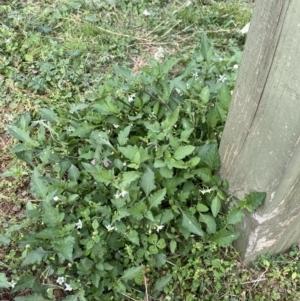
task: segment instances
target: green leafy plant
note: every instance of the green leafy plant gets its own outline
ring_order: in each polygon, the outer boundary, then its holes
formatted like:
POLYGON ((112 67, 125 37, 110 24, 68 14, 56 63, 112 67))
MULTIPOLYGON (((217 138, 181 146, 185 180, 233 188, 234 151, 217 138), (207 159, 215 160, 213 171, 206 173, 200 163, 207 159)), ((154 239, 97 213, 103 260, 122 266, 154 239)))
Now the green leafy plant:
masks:
MULTIPOLYGON (((167 265, 169 254, 181 254, 191 235, 197 235, 199 241, 204 243, 210 240, 220 246, 229 246, 238 236, 231 225, 238 221, 242 215, 241 210, 231 211, 228 222, 221 212, 221 205, 227 198, 223 191, 227 184, 214 173, 221 166, 218 151, 218 136, 223 126, 230 100, 230 74, 223 75, 224 64, 220 61, 208 39, 203 35, 200 51, 190 60, 168 58, 161 62, 153 60, 135 75, 128 69, 115 65, 115 80, 107 80, 98 89, 94 100, 73 105, 66 111, 43 108, 33 117, 27 113, 23 114, 15 124, 8 127, 9 133, 20 142, 10 150, 19 158, 28 163, 26 173, 31 174, 30 189, 36 201, 27 202, 24 220, 17 226, 7 228, 5 238, 9 243, 11 235, 15 236, 22 254, 22 266, 28 273, 17 280, 13 293, 24 289, 23 279, 31 279, 30 286, 33 294, 52 299, 53 290, 60 289, 66 294, 64 300, 121 300, 122 296, 133 293, 133 287, 139 291, 148 268, 156 273, 167 265), (37 273, 44 281, 38 281, 37 273)), ((149 290, 157 293, 163 289, 159 279, 148 282, 149 290)), ((241 203, 243 208, 254 208, 254 202, 241 203)), ((167 283, 173 275, 169 274, 160 280, 167 283)), ((8 171, 2 175, 12 176, 12 171, 8 171)))

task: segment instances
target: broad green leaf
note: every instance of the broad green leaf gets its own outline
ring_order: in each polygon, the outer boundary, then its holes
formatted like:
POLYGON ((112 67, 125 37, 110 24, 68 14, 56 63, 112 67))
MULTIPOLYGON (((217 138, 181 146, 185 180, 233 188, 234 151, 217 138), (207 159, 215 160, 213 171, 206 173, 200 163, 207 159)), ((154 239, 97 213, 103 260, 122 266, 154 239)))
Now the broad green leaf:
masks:
POLYGON ((72 137, 76 137, 85 138, 89 136, 89 135, 96 127, 95 125, 87 124, 88 123, 83 123, 83 124, 74 130, 70 135, 72 137))
POLYGON ((159 173, 160 173, 162 177, 167 178, 172 178, 173 176, 173 169, 168 168, 167 166, 164 166, 159 168, 159 173))
POLYGON ((228 224, 235 224, 239 222, 243 219, 245 215, 243 211, 240 209, 236 207, 232 208, 227 217, 227 220, 228 224))
POLYGON ((166 120, 162 122, 162 126, 164 129, 168 129, 173 127, 177 122, 179 118, 179 112, 180 108, 178 107, 165 119, 166 120))
POLYGON ((171 209, 165 209, 162 214, 161 220, 160 223, 163 224, 168 224, 174 217, 174 215, 171 209))
POLYGON ((164 287, 171 281, 172 277, 172 275, 168 275, 164 276, 156 280, 153 290, 155 291, 153 292, 159 292, 163 291, 164 287))
POLYGON ((219 114, 216 109, 215 106, 213 107, 211 107, 208 112, 206 116, 206 119, 209 125, 213 128, 215 128, 220 120, 219 114))
POLYGON ((161 238, 162 239, 159 239, 156 245, 159 249, 163 249, 167 246, 166 245, 165 239, 161 238))
POLYGON ((180 137, 181 140, 185 140, 186 142, 188 140, 190 136, 193 132, 195 129, 193 128, 189 129, 185 129, 185 130, 181 132, 180 137))
POLYGON ((219 196, 215 196, 215 197, 212 202, 211 205, 211 210, 214 218, 215 217, 216 217, 220 211, 221 207, 221 202, 219 198, 217 197, 219 196))
POLYGON ((204 34, 202 34, 201 39, 201 53, 203 56, 205 60, 205 61, 209 62, 213 56, 214 55, 214 51, 213 48, 210 43, 206 35, 204 34))
POLYGON ((56 113, 51 110, 47 108, 40 108, 39 111, 41 115, 41 118, 52 123, 58 122, 57 121, 58 117, 56 113))
POLYGON ((223 229, 214 234, 213 239, 213 241, 217 242, 220 247, 225 247, 231 245, 231 243, 239 237, 240 233, 223 229))
POLYGON ((125 270, 123 276, 120 278, 123 279, 125 281, 131 280, 137 276, 144 268, 144 267, 142 264, 141 266, 129 268, 130 269, 125 270))
POLYGON ((209 211, 209 209, 206 205, 199 203, 201 204, 197 204, 196 209, 200 212, 205 212, 209 211))
POLYGON ((206 224, 207 230, 208 233, 211 234, 216 232, 216 224, 215 220, 212 216, 208 214, 204 214, 200 213, 200 217, 199 220, 204 223, 206 224))
POLYGON ((171 240, 170 245, 170 250, 172 254, 174 254, 176 250, 177 246, 177 242, 175 240, 171 240))
POLYGON ((219 115, 220 119, 222 122, 226 121, 227 113, 228 112, 224 109, 222 107, 220 103, 216 103, 215 105, 215 109, 216 111, 219 115))
POLYGON ((55 227, 61 225, 61 223, 63 220, 65 215, 64 213, 59 211, 59 209, 53 207, 50 203, 46 202, 43 202, 43 222, 49 227, 55 227))
POLYGON ((212 176, 211 169, 207 168, 198 168, 196 171, 197 176, 205 183, 210 183, 212 179, 212 176))
POLYGON ((68 178, 71 180, 76 181, 78 180, 80 176, 80 172, 78 168, 74 165, 72 164, 70 168, 68 170, 68 178))
POLYGON ((151 221, 154 222, 155 222, 155 220, 152 212, 150 211, 146 211, 145 215, 145 219, 146 218, 151 221))
POLYGON ((195 217, 188 212, 181 209, 180 210, 182 214, 182 226, 188 230, 190 232, 203 237, 204 233, 202 229, 200 224, 195 217))
POLYGON ((177 149, 176 150, 174 154, 174 158, 177 160, 179 160, 183 159, 187 156, 191 154, 195 149, 195 147, 190 145, 185 145, 187 146, 181 146, 177 149))
POLYGON ((60 238, 56 238, 55 243, 55 249, 59 252, 60 252, 62 256, 66 258, 67 260, 72 261, 73 259, 73 249, 75 241, 75 238, 71 236, 66 236, 68 237, 60 238))
POLYGON ((76 301, 81 300, 79 298, 79 294, 74 294, 76 295, 70 295, 60 301, 76 301))
POLYGON ((148 151, 141 147, 136 146, 138 145, 133 146, 129 145, 125 147, 118 147, 118 149, 122 154, 124 156, 132 162, 134 162, 134 158, 137 152, 140 154, 140 161, 143 162, 149 159, 148 151))
POLYGON ((6 277, 5 273, 0 273, 0 288, 6 288, 10 287, 10 283, 9 285, 8 280, 6 277))
POLYGON ((30 251, 29 251, 22 263, 22 266, 28 265, 43 261, 45 259, 46 259, 49 252, 46 251, 42 248, 40 247, 34 250, 30 251))
POLYGON ((148 167, 146 167, 146 171, 145 172, 142 176, 141 178, 140 185, 144 192, 145 192, 146 196, 149 196, 150 192, 156 188, 155 181, 155 175, 153 171, 148 167))
POLYGON ((26 143, 32 143, 33 141, 30 137, 28 132, 15 126, 11 125, 8 126, 8 131, 12 137, 20 141, 22 141, 26 143))
POLYGON ((226 84, 227 83, 223 83, 221 87, 221 88, 218 93, 217 98, 222 106, 222 108, 226 110, 226 112, 229 108, 230 103, 231 99, 230 91, 229 90, 226 84))
POLYGON ((121 66, 115 65, 113 65, 113 67, 117 75, 121 76, 127 79, 128 81, 128 79, 132 79, 134 75, 133 74, 131 70, 121 66))
POLYGON ((82 164, 85 169, 92 175, 95 180, 105 184, 106 186, 110 184, 114 179, 115 178, 113 170, 103 170, 98 166, 94 166, 90 164, 83 162, 82 164))
POLYGON ((15 296, 14 301, 49 301, 49 299, 45 299, 42 295, 37 294, 33 294, 33 295, 22 296, 16 297, 15 296))
POLYGON ((149 196, 148 200, 150 205, 149 209, 153 208, 154 207, 158 207, 164 199, 164 198, 166 194, 166 188, 164 188, 160 190, 155 192, 155 193, 149 196))
POLYGON ((131 126, 128 126, 123 129, 125 130, 120 131, 118 135, 118 142, 120 146, 124 145, 126 144, 128 140, 128 136, 130 132, 131 128, 131 126))
POLYGON ((69 113, 74 114, 72 113, 76 112, 80 110, 83 110, 89 107, 89 105, 84 103, 80 103, 80 104, 74 106, 73 105, 69 111, 69 113))
POLYGON ((128 238, 128 240, 132 242, 132 243, 137 245, 140 246, 140 242, 138 232, 135 230, 130 230, 126 237, 128 238))
POLYGON ((40 178, 42 177, 41 176, 37 168, 35 168, 33 172, 31 177, 30 188, 31 193, 37 198, 42 200, 46 198, 48 191, 48 186, 44 180, 40 178))
POLYGON ((23 275, 22 275, 15 286, 12 290, 13 293, 26 290, 26 289, 31 288, 33 287, 36 281, 36 277, 31 275, 25 275, 27 274, 23 275))
POLYGON ((201 91, 200 95, 199 96, 202 102, 202 103, 206 104, 209 100, 210 95, 210 91, 208 86, 205 86, 201 91))
POLYGON ((261 205, 266 196, 266 193, 264 192, 251 192, 245 196, 243 200, 237 202, 239 204, 244 201, 245 203, 245 204, 244 208, 248 210, 251 213, 253 213, 257 207, 261 205))
POLYGON ((209 167, 213 170, 218 170, 221 164, 220 157, 218 152, 218 148, 217 144, 213 143, 215 144, 206 144, 201 147, 198 152, 198 155, 202 161, 206 163, 208 167, 209 167))

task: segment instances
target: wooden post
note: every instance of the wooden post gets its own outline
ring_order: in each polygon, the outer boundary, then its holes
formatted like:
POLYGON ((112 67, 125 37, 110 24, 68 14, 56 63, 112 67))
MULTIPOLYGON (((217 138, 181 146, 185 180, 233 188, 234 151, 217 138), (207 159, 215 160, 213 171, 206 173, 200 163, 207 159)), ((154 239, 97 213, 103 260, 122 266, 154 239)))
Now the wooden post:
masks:
POLYGON ((220 172, 221 176, 229 181, 230 190, 236 197, 241 198, 247 193, 253 191, 268 192, 264 204, 237 226, 241 234, 236 243, 236 247, 245 263, 251 262, 258 254, 269 253, 277 253, 285 251, 294 243, 300 242, 300 70, 300 0, 257 0, 255 6, 237 81, 220 146, 220 152, 222 164, 220 172))

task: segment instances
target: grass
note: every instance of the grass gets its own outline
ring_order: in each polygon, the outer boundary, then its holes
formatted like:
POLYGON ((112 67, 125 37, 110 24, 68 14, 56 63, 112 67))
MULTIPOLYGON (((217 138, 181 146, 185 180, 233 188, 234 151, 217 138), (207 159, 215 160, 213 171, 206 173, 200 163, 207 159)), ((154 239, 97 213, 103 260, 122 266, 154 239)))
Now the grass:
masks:
MULTIPOLYGON (((214 1, 209 5, 205 5, 206 1, 160 1, 156 0, 130 1, 57 0, 53 1, 3 1, 0 5, 0 106, 1 110, 0 133, 0 171, 3 172, 15 165, 19 166, 19 178, 0 178, 0 223, 4 228, 9 224, 18 224, 27 202, 32 198, 29 192, 29 180, 26 174, 26 169, 8 149, 15 143, 7 134, 6 127, 20 112, 27 111, 34 115, 40 107, 53 108, 62 115, 65 108, 84 101, 93 101, 96 97, 96 89, 106 80, 114 80, 113 64, 124 66, 136 72, 146 65, 151 58, 161 51, 165 57, 177 56, 187 60, 195 53, 201 42, 201 34, 205 34, 214 41, 214 45, 222 56, 227 57, 238 55, 243 48, 245 38, 238 32, 250 19, 252 11, 252 1, 214 1)), ((202 246, 198 245, 196 240, 191 240, 189 247, 193 256, 175 258, 170 268, 174 276, 162 295, 157 296, 157 300, 269 300, 300 300, 299 286, 300 272, 298 247, 294 246, 287 254, 276 256, 267 255, 261 258, 250 268, 243 265, 233 247, 220 248, 213 244, 202 246), (195 293, 201 283, 201 294, 195 293)), ((0 253, 0 270, 9 277, 16 274, 22 261, 13 240, 10 245, 3 248, 0 253)), ((8 300, 27 295, 29 291, 13 292, 6 287, 0 294, 0 300, 8 300)), ((60 300, 60 294, 57 290, 51 300, 60 300)), ((134 300, 128 295, 124 295, 125 300, 134 300)), ((148 278, 157 277, 149 271, 148 278)))

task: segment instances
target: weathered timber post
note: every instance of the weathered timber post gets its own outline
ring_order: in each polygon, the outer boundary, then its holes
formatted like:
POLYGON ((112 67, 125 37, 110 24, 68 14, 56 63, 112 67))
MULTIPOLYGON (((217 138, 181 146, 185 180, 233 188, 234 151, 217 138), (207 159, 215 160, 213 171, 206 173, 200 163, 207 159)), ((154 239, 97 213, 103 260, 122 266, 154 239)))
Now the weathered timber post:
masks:
POLYGON ((235 245, 245 263, 251 262, 258 254, 269 253, 277 253, 285 251, 295 242, 300 242, 300 66, 300 0, 257 0, 255 6, 237 81, 220 146, 220 152, 222 164, 220 172, 221 176, 229 181, 230 192, 238 198, 243 198, 244 194, 253 191, 268 192, 264 204, 237 226, 241 234, 235 245))

